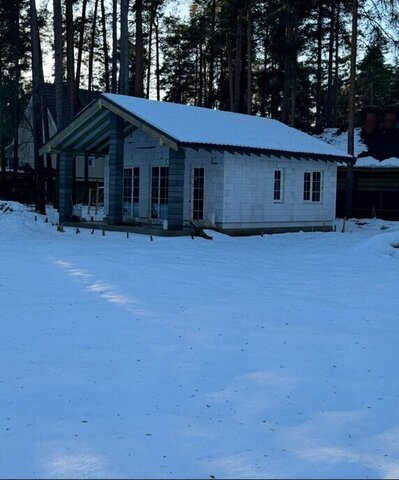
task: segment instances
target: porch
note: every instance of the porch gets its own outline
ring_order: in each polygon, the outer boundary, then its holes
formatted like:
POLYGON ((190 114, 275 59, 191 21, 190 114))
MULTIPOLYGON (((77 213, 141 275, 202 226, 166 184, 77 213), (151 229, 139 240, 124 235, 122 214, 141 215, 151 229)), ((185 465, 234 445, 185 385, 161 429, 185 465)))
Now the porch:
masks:
POLYGON ((79 155, 104 156, 107 160, 107 189, 104 222, 79 222, 79 227, 106 230, 116 229, 121 231, 162 235, 191 234, 191 228, 183 227, 184 173, 185 149, 164 134, 145 124, 133 115, 104 98, 91 104, 83 111, 63 130, 55 135, 48 144, 42 148, 41 153, 59 153, 59 220, 64 225, 75 225, 73 198, 73 172, 75 159, 79 155), (146 223, 142 217, 137 225, 126 221, 125 163, 124 158, 125 138, 137 129, 145 131, 160 144, 166 153, 165 164, 167 168, 167 187, 164 191, 164 197, 160 198, 155 217, 150 210, 146 223))

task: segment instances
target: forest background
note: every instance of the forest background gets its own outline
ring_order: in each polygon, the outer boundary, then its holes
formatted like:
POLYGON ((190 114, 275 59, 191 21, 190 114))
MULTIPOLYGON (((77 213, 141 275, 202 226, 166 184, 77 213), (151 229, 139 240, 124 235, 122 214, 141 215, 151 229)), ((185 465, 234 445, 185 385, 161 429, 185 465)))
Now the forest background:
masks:
MULTIPOLYGON (((362 109, 368 105, 387 106, 399 103, 399 68, 398 55, 399 3, 395 0, 199 0, 177 2, 170 0, 55 0, 38 3, 34 0, 0 0, 0 151, 2 172, 6 170, 5 149, 14 137, 18 145, 18 126, 32 92, 35 116, 32 126, 38 149, 47 139, 44 81, 55 83, 57 94, 57 127, 62 128, 74 115, 78 107, 77 92, 81 88, 91 91, 108 91, 150 98, 270 117, 310 133, 317 133, 328 127, 344 128, 360 122, 362 109), (65 109, 61 98, 66 87, 69 100, 65 109)), ((14 172, 19 168, 18 150, 14 148, 14 172)))

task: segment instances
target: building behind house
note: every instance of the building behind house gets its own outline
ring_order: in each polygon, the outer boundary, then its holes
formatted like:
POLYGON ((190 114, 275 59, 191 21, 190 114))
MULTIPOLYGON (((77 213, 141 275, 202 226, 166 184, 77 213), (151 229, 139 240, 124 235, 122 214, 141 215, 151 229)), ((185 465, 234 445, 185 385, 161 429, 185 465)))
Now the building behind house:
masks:
MULTIPOLYGON (((17 180, 25 190, 19 193, 23 201, 30 198, 33 202, 33 181, 29 181, 34 169, 34 149, 32 125, 32 97, 26 108, 18 130, 18 139, 19 177, 9 175, 9 182, 17 180), (28 193, 26 189, 32 190, 28 193)), ((80 161, 76 161, 75 177, 76 183, 74 194, 77 201, 87 203, 89 188, 95 189, 103 186, 104 176, 104 157, 86 153, 78 157, 80 161)), ((50 139, 57 132, 56 123, 56 105, 55 84, 45 83, 44 90, 48 113, 50 139)), ((52 153, 51 158, 51 171, 47 168, 45 159, 44 164, 46 173, 47 201, 53 201, 55 196, 55 186, 57 159, 57 153, 52 153)), ((91 92, 80 88, 78 99, 78 112, 83 109, 100 95, 100 92, 91 92)), ((13 167, 13 142, 6 147, 7 170, 12 173, 13 167)), ((67 90, 64 85, 63 96, 63 112, 67 111, 67 90)), ((20 190, 18 186, 11 186, 12 193, 12 188, 20 190)), ((11 198, 17 200, 20 198, 11 198)))

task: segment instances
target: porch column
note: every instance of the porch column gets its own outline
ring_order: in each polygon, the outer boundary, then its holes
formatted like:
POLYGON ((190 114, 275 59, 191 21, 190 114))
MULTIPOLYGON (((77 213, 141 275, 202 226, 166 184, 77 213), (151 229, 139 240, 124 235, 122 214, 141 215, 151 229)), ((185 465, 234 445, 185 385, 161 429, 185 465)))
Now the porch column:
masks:
POLYGON ((177 151, 169 147, 169 164, 168 187, 168 230, 182 230, 183 226, 183 214, 184 192, 184 186, 185 150, 180 147, 177 151))
POLYGON ((59 223, 61 224, 66 221, 70 221, 73 213, 73 202, 72 198, 73 194, 73 182, 74 174, 73 169, 74 163, 73 158, 73 154, 68 152, 60 152, 59 157, 58 185, 59 197, 58 209, 59 213, 59 223))
POLYGON ((112 112, 110 120, 110 131, 109 154, 109 196, 108 219, 109 224, 114 225, 121 224, 123 219, 123 167, 124 145, 124 120, 112 112))

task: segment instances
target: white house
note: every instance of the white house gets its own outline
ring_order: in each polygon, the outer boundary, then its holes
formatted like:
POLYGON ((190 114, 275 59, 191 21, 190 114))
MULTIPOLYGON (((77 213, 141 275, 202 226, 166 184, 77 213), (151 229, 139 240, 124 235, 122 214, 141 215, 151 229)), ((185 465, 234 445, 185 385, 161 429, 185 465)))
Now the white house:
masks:
POLYGON ((350 161, 350 157, 326 143, 272 119, 112 94, 103 94, 42 148, 43 152, 62 152, 60 200, 60 214, 62 221, 68 220, 72 210, 69 193, 70 183, 71 153, 105 155, 105 199, 106 221, 114 225, 131 222, 156 225, 169 230, 180 230, 194 221, 204 220, 225 232, 235 234, 274 231, 307 230, 331 230, 335 216, 337 162, 350 161))

